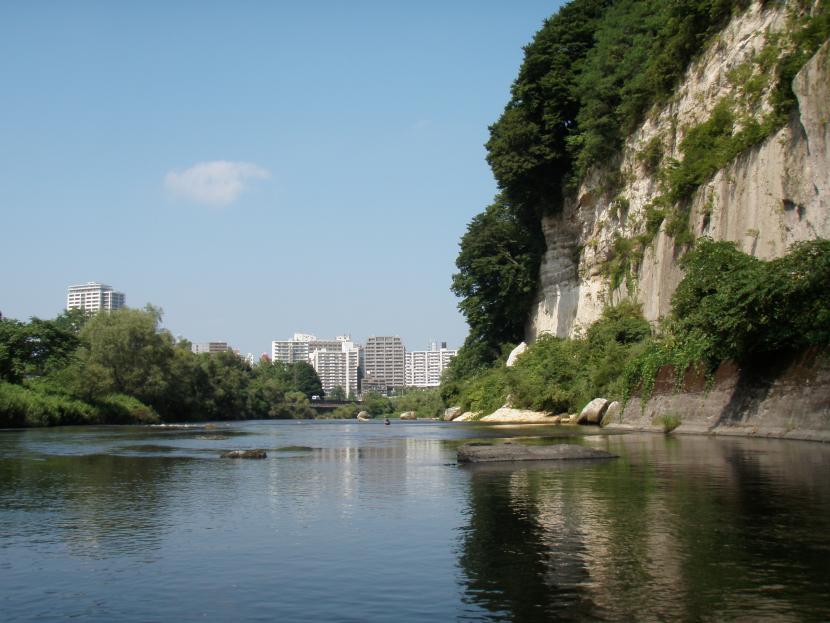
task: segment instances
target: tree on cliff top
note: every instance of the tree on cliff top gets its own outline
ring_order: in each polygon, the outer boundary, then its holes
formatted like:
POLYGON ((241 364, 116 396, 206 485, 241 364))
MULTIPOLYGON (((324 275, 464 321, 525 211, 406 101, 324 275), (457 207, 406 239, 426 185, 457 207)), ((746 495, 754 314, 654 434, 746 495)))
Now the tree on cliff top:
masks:
POLYGON ((490 354, 486 359, 491 362, 500 352, 502 343, 522 341, 527 310, 535 297, 540 255, 544 246, 541 234, 529 235, 509 202, 503 197, 498 197, 495 203, 488 207, 485 212, 474 217, 461 241, 459 255, 455 264, 460 271, 453 276, 452 291, 463 300, 458 304, 469 325, 471 339, 481 343, 490 354))

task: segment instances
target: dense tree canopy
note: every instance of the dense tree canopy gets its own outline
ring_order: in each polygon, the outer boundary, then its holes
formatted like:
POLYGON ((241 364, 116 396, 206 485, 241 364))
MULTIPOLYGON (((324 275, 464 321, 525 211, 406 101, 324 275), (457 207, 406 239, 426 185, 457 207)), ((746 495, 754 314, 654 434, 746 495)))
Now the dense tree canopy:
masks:
POLYGON ((175 421, 228 419, 313 417, 309 396, 322 393, 320 378, 308 363, 289 364, 262 362, 253 368, 233 352, 194 355, 187 340, 176 343, 169 331, 160 328, 161 311, 148 306, 145 310, 126 309, 91 316, 70 312, 48 321, 33 319, 28 323, 5 319, 0 320, 0 426, 14 426, 71 423, 118 423, 158 421, 159 417, 175 421))
POLYGON ((520 222, 515 211, 504 197, 500 197, 483 213, 473 218, 461 242, 461 250, 456 261, 458 272, 453 276, 452 291, 462 299, 459 307, 467 319, 472 339, 479 341, 496 355, 502 343, 520 340, 523 334, 526 312, 535 295, 539 263, 543 246, 541 234, 529 235, 528 231, 520 222))

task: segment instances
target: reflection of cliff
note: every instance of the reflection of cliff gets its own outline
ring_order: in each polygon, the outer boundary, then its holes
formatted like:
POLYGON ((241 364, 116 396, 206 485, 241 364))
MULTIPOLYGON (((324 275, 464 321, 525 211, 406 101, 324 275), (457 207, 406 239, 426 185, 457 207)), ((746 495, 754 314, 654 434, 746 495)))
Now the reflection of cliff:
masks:
POLYGON ((737 439, 721 440, 630 435, 606 439, 610 450, 622 455, 617 462, 565 468, 534 466, 519 468, 504 466, 470 470, 470 521, 459 562, 466 576, 467 599, 509 621, 606 619, 627 620, 821 619, 830 615, 830 570, 825 562, 830 540, 830 483, 818 476, 830 469, 830 448, 783 442, 737 439))

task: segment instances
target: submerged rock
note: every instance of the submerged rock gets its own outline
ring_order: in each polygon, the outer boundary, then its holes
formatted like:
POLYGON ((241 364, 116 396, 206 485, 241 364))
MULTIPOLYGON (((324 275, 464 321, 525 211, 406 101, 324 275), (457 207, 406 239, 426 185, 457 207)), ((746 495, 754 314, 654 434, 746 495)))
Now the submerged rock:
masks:
POLYGON ((545 446, 533 446, 516 443, 503 443, 490 445, 470 444, 464 444, 458 448, 457 458, 460 463, 467 463, 538 460, 590 460, 616 458, 618 456, 610 453, 573 444, 557 444, 545 446))
POLYGON ((235 450, 223 452, 220 454, 220 458, 240 458, 261 459, 268 458, 264 449, 251 449, 249 450, 235 450))

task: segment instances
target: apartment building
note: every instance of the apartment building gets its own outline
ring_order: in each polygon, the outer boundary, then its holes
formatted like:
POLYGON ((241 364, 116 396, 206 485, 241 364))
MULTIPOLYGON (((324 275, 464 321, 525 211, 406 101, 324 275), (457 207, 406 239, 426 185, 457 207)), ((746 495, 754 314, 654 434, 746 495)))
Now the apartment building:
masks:
POLYGON ((379 386, 384 385, 388 388, 404 387, 406 383, 405 374, 405 348, 400 337, 396 336, 373 336, 368 338, 364 347, 364 378, 374 385, 379 386))
POLYGON ((66 310, 81 309, 91 313, 103 310, 110 311, 125 307, 126 298, 124 293, 114 291, 111 286, 95 282, 89 282, 85 284, 69 286, 67 291, 66 310))
POLYGON ((206 343, 195 343, 191 345, 192 352, 198 354, 205 353, 209 353, 211 354, 233 350, 228 346, 228 342, 208 342, 206 343))
POLYGON ((358 350, 351 341, 338 342, 338 348, 319 348, 312 351, 309 357, 309 361, 319 376, 324 392, 329 395, 335 387, 341 387, 347 396, 358 393, 358 377, 359 355, 358 350))
POLYGON ((440 344, 433 342, 429 350, 405 352, 405 363, 406 385, 410 387, 436 387, 440 385, 441 375, 458 351, 446 348, 446 341, 440 344))
POLYGON ((334 340, 322 340, 311 334, 295 333, 290 340, 272 341, 271 358, 273 362, 295 363, 301 361, 310 362, 310 354, 316 350, 340 351, 343 341, 350 341, 350 336, 339 336, 334 340))

